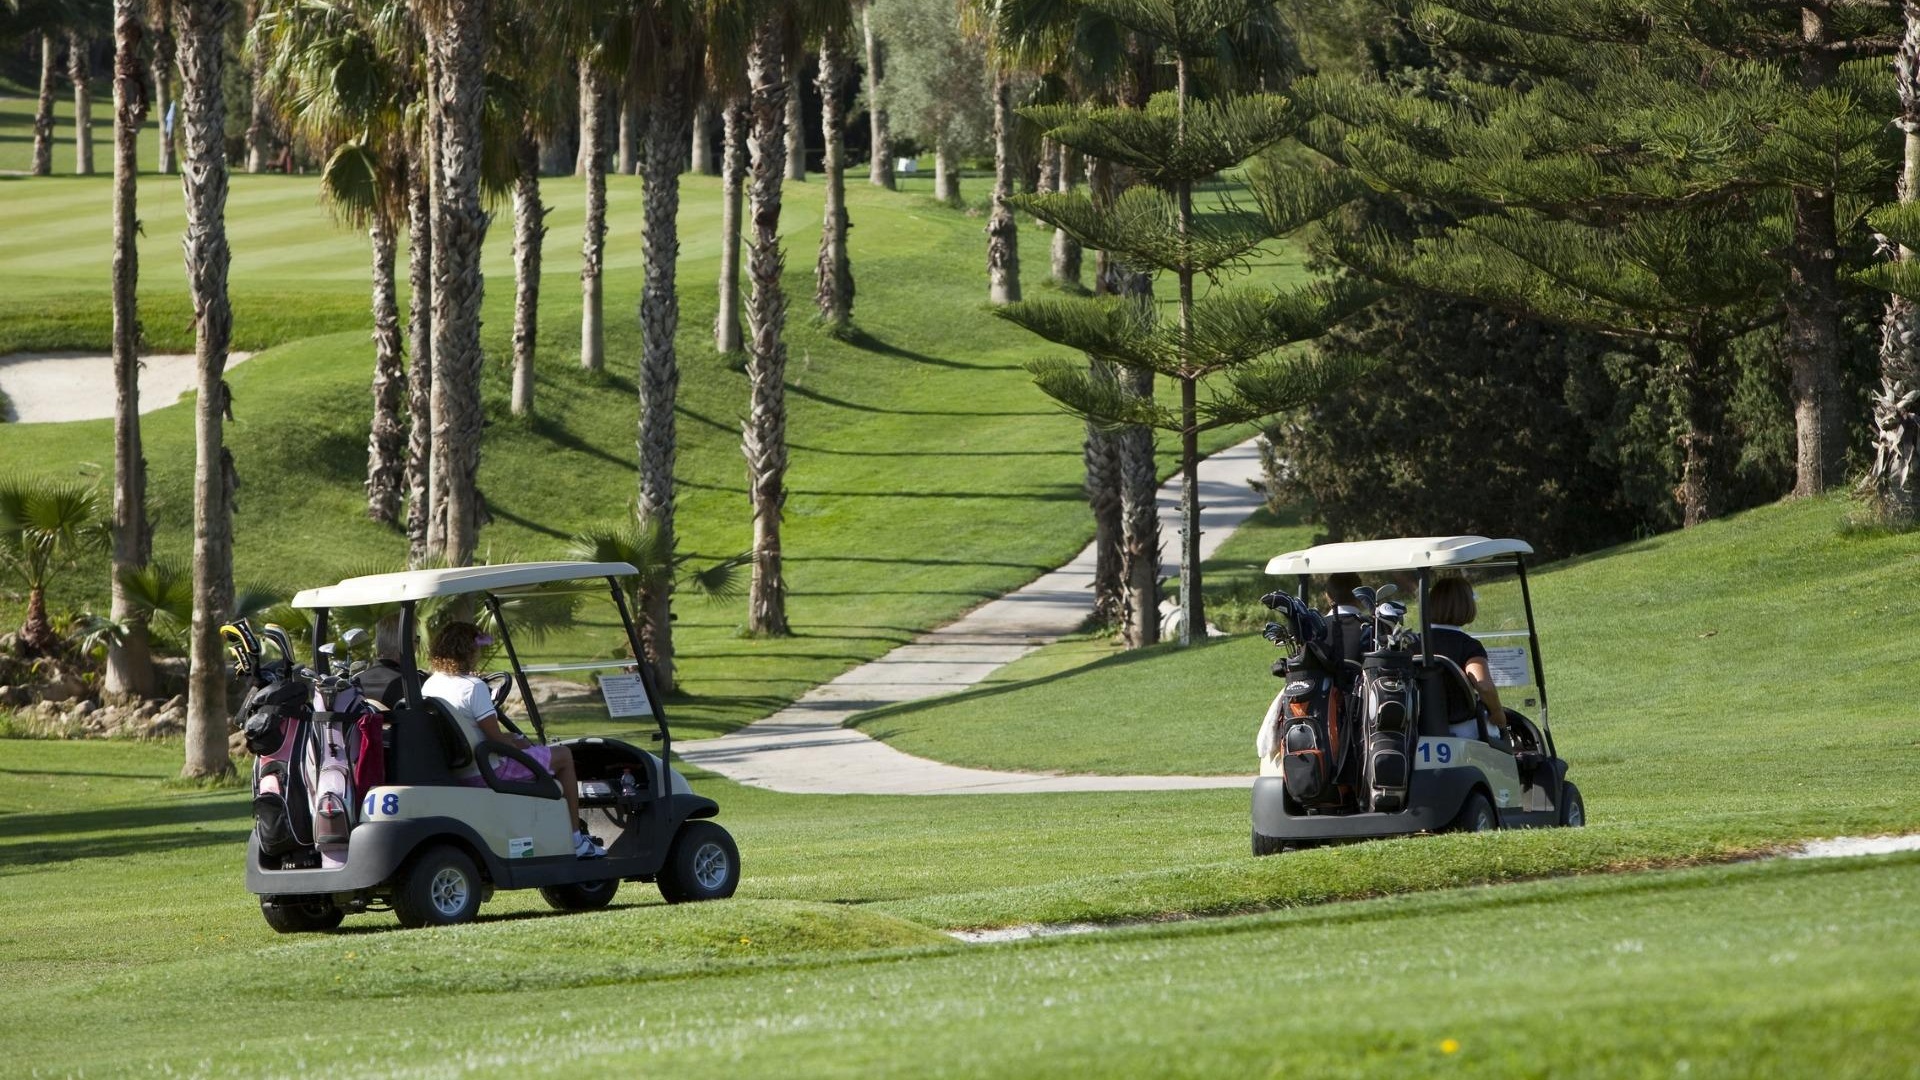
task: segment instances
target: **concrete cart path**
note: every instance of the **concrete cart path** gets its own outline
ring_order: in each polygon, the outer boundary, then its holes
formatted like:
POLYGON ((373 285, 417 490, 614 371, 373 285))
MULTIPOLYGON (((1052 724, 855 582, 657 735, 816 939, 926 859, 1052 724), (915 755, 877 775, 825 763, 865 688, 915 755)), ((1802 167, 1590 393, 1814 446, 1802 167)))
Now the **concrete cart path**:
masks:
MULTIPOLYGON (((0 355, 0 390, 9 400, 8 414, 3 419, 10 422, 57 422, 112 418, 115 408, 113 356, 78 352, 44 352, 0 355)), ((150 354, 142 356, 139 380, 141 414, 175 404, 185 392, 197 388, 197 357, 192 354, 150 354)), ((229 369, 251 358, 250 352, 229 352, 227 363, 229 369)))
MULTIPOLYGON (((1095 555, 1092 544, 1067 565, 818 687, 781 712, 723 737, 677 743, 674 748, 685 760, 733 780, 781 792, 815 794, 974 794, 996 792, 1126 791, 1251 787, 1252 774, 1237 776, 1096 776, 1005 772, 959 767, 909 755, 843 724, 859 712, 967 690, 1007 663, 1080 628, 1089 610, 1095 555)), ((1203 558, 1210 555, 1263 501, 1248 485, 1262 473, 1257 445, 1252 439, 1206 459, 1200 466, 1203 558)), ((1179 483, 1177 478, 1161 488, 1159 502, 1165 573, 1178 573, 1179 483)))

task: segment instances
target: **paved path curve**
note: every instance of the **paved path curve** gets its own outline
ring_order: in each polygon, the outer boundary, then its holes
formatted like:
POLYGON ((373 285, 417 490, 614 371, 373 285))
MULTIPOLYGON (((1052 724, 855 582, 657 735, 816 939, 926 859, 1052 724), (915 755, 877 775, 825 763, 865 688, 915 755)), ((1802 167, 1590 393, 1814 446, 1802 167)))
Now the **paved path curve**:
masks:
MULTIPOLYGON (((781 792, 816 794, 974 794, 994 792, 1060 792, 1250 787, 1253 776, 1096 776, 1004 772, 954 766, 907 754, 843 724, 860 712, 965 690, 1009 662, 1076 630, 1084 622, 1090 600, 1095 556, 1092 544, 1067 565, 830 681, 774 715, 723 737, 677 743, 674 749, 688 761, 733 780, 781 792)), ((1203 558, 1212 554, 1263 501, 1248 485, 1262 473, 1256 441, 1250 440, 1207 458, 1200 466, 1203 558)), ((1162 487, 1158 500, 1164 551, 1178 552, 1178 478, 1162 487)), ((1177 574, 1178 557, 1166 564, 1177 574)))

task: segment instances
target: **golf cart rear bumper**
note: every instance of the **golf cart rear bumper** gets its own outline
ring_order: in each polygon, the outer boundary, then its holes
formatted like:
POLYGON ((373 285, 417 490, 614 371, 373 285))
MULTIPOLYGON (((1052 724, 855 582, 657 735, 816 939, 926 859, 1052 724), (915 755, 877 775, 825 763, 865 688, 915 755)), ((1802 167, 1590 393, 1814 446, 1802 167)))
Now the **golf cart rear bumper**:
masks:
POLYGON ((497 877, 503 867, 469 826, 450 818, 424 818, 398 821, 363 822, 351 831, 346 865, 336 868, 270 869, 263 867, 257 834, 248 836, 246 887, 257 895, 309 895, 343 893, 375 888, 386 883, 421 843, 433 839, 458 840, 492 877, 497 877))
POLYGON ((1419 771, 1408 810, 1393 813, 1299 814, 1288 811, 1283 779, 1269 775, 1255 780, 1252 799, 1252 831, 1271 838, 1298 840, 1366 839, 1440 831, 1452 822, 1480 775, 1473 769, 1419 771))

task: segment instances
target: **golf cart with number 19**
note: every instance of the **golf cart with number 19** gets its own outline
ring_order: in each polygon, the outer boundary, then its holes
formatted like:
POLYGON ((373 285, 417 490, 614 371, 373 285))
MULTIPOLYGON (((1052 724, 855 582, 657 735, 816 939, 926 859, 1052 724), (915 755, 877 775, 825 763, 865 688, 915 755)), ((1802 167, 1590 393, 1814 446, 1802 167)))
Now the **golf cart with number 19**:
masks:
POLYGON ((1256 856, 1330 843, 1431 832, 1584 825, 1584 801, 1556 752, 1548 721, 1546 685, 1525 565, 1532 548, 1522 540, 1453 536, 1327 544, 1274 557, 1265 572, 1295 578, 1299 595, 1275 592, 1264 598, 1275 614, 1266 636, 1290 651, 1272 670, 1287 683, 1274 700, 1255 740, 1261 768, 1252 796, 1252 847, 1256 856), (1433 589, 1442 574, 1485 585, 1484 591, 1452 586, 1455 596, 1474 596, 1461 618, 1474 628, 1446 627, 1478 642, 1507 720, 1506 732, 1494 730, 1481 694, 1454 660, 1436 652, 1433 589), (1323 616, 1308 597, 1311 582, 1351 574, 1362 580, 1348 603, 1323 616), (1391 598, 1404 590, 1417 591, 1419 632, 1408 627, 1407 606, 1391 598))
POLYGON ((280 633, 281 660, 253 663, 259 677, 242 718, 251 743, 260 732, 265 772, 283 763, 268 785, 256 767, 256 829, 247 850, 246 880, 270 924, 283 932, 331 929, 347 914, 390 907, 406 927, 467 922, 494 890, 536 888, 561 910, 593 910, 609 904, 621 881, 654 882, 668 902, 725 898, 735 891, 740 871, 738 852, 727 831, 710 820, 719 810, 667 764, 672 738, 643 653, 620 580, 637 572, 627 563, 552 562, 424 570, 359 577, 299 593, 292 603, 312 618, 312 667, 299 666, 280 633), (415 659, 429 609, 461 603, 489 624, 510 670, 486 675, 503 728, 522 734, 506 710, 515 689, 538 744, 548 740, 529 674, 600 671, 598 694, 582 683, 568 707, 651 722, 658 755, 614 738, 566 739, 579 781, 581 821, 570 821, 560 784, 537 760, 513 746, 487 739, 475 745, 442 702, 424 694, 415 659), (612 656, 578 662, 527 663, 515 645, 515 616, 562 611, 568 623, 581 600, 596 595, 611 605, 625 634, 612 656), (356 692, 369 664, 349 662, 340 651, 367 639, 357 631, 332 641, 329 622, 361 622, 398 612, 400 656, 382 658, 398 669, 396 703, 385 710, 356 692), (605 844, 605 858, 577 858, 571 834, 577 826, 605 844), (517 780, 501 775, 509 759, 533 775, 517 780))

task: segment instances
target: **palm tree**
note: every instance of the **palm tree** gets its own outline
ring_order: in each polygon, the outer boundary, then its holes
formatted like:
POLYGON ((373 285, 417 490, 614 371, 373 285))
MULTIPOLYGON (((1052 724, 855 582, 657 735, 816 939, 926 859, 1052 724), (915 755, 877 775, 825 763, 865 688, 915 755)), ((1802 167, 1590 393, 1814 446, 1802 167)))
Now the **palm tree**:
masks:
MULTIPOLYGON (((429 521, 431 510, 431 466, 432 312, 433 308, 431 168, 428 163, 430 144, 426 130, 432 121, 424 115, 406 169, 410 291, 408 331, 411 354, 407 380, 408 442, 405 476, 407 503, 408 566, 416 569, 425 565, 430 556, 429 521)), ((431 114, 431 104, 422 111, 431 114)))
MULTIPOLYGON (((266 71, 267 59, 256 46, 248 49, 249 120, 245 131, 246 171, 252 175, 270 170, 275 155, 276 129, 273 93, 266 71)), ((267 5, 260 0, 249 0, 244 15, 249 28, 248 37, 250 42, 254 40, 252 30, 267 5)))
POLYGON ((1012 112, 1010 75, 1002 65, 997 65, 994 77, 994 122, 995 180, 992 196, 992 208, 986 230, 988 238, 988 269, 990 302, 994 304, 1012 303, 1021 300, 1017 224, 1008 201, 1013 194, 1013 130, 1015 119, 1012 112))
POLYGON ((76 31, 69 30, 68 35, 68 74, 73 84, 75 116, 76 175, 93 175, 93 163, 89 41, 76 31))
POLYGON ((743 450, 747 459, 754 526, 748 629, 758 635, 785 635, 790 631, 785 606, 780 529, 785 495, 784 478, 788 462, 784 389, 786 300, 780 280, 785 262, 778 235, 783 183, 786 176, 788 97, 792 88, 786 65, 793 35, 791 15, 774 2, 756 14, 748 55, 751 166, 749 263, 752 288, 748 304, 750 408, 743 425, 743 450))
POLYGON ((342 222, 368 231, 372 258, 372 306, 375 352, 366 488, 368 517, 383 524, 398 525, 406 462, 407 434, 402 415, 407 379, 395 275, 399 225, 405 212, 409 108, 419 92, 410 77, 415 69, 403 52, 409 35, 394 32, 401 21, 394 5, 355 4, 352 0, 278 0, 261 9, 250 33, 251 49, 262 84, 273 88, 260 96, 265 109, 282 111, 293 130, 320 144, 334 147, 321 176, 321 195, 342 222))
POLYGON ((141 19, 142 0, 114 0, 114 101, 115 107, 113 309, 113 349, 116 399, 114 437, 115 465, 112 516, 112 619, 129 627, 106 655, 105 690, 112 695, 149 695, 153 687, 153 672, 145 623, 137 618, 120 583, 122 576, 144 567, 150 559, 150 538, 145 503, 146 464, 143 454, 138 402, 139 326, 136 294, 138 277, 137 210, 138 139, 147 107, 141 49, 144 30, 141 19))
POLYGON ((515 309, 512 339, 513 355, 511 411, 514 416, 526 416, 532 411, 534 392, 534 366, 538 329, 538 300, 543 242, 548 230, 544 222, 548 212, 540 195, 539 146, 531 121, 519 141, 516 155, 517 173, 513 194, 515 229, 514 252, 516 271, 515 309))
POLYGON ((42 31, 41 36, 41 73, 37 106, 33 128, 34 140, 30 171, 35 176, 51 175, 51 151, 54 115, 54 93, 57 68, 54 35, 49 31, 42 31))
POLYGON ((27 615, 17 637, 20 653, 28 657, 57 655, 61 638, 49 622, 45 593, 54 575, 73 566, 78 556, 104 546, 107 533, 101 517, 98 495, 92 487, 77 482, 15 476, 0 481, 0 569, 28 591, 27 615))
POLYGON ((696 554, 677 552, 674 542, 656 522, 644 521, 638 506, 626 521, 577 534, 568 557, 593 562, 628 562, 640 572, 620 581, 640 630, 643 648, 654 673, 655 683, 664 692, 672 692, 670 623, 660 620, 661 597, 670 597, 678 587, 689 586, 712 600, 732 599, 738 595, 736 570, 749 559, 747 554, 714 560, 697 572, 690 568, 696 554))
POLYGON ((171 174, 177 170, 176 149, 176 132, 169 124, 172 100, 172 89, 176 50, 173 27, 175 0, 147 0, 147 17, 153 53, 152 75, 154 87, 151 114, 161 121, 156 125, 158 155, 157 168, 160 173, 171 174))
POLYGON ((477 479, 482 423, 480 380, 483 362, 479 335, 481 302, 484 286, 480 257, 489 218, 481 203, 484 84, 489 29, 484 0, 446 0, 422 9, 437 118, 434 141, 438 168, 433 197, 433 373, 429 535, 431 543, 438 522, 439 555, 451 566, 469 565, 476 549, 479 518, 477 479))
POLYGON ((866 91, 870 129, 870 156, 869 179, 871 184, 892 190, 896 187, 889 120, 886 109, 881 105, 884 76, 884 46, 875 33, 872 18, 873 0, 866 0, 860 7, 866 59, 866 91))
POLYGON ((844 173, 846 110, 844 92, 848 74, 847 29, 834 27, 823 32, 819 40, 819 73, 816 85, 822 98, 823 168, 825 183, 825 208, 821 243, 816 268, 816 304, 829 332, 837 336, 849 332, 854 296, 854 283, 847 247, 849 220, 846 206, 844 173))
POLYGON ((581 127, 581 153, 586 192, 582 250, 582 312, 580 364, 584 370, 599 371, 604 367, 605 346, 602 286, 607 211, 606 192, 607 143, 606 126, 609 99, 605 66, 609 61, 597 44, 582 50, 579 57, 579 84, 581 127))
POLYGON ((230 611, 232 600, 232 460, 223 443, 223 420, 230 407, 224 375, 233 321, 226 287, 230 256, 224 221, 228 176, 224 132, 224 36, 231 9, 227 0, 190 0, 182 6, 178 38, 183 81, 182 115, 186 153, 182 175, 186 206, 185 261, 195 312, 198 367, 194 509, 193 577, 195 601, 191 641, 184 776, 214 776, 231 772, 226 739, 227 671, 218 629, 230 611))
POLYGON ((723 194, 720 274, 715 332, 715 349, 722 354, 738 352, 742 347, 740 312, 739 273, 745 176, 747 165, 747 135, 750 119, 745 96, 737 91, 729 96, 722 110, 723 134, 721 173, 723 194))

